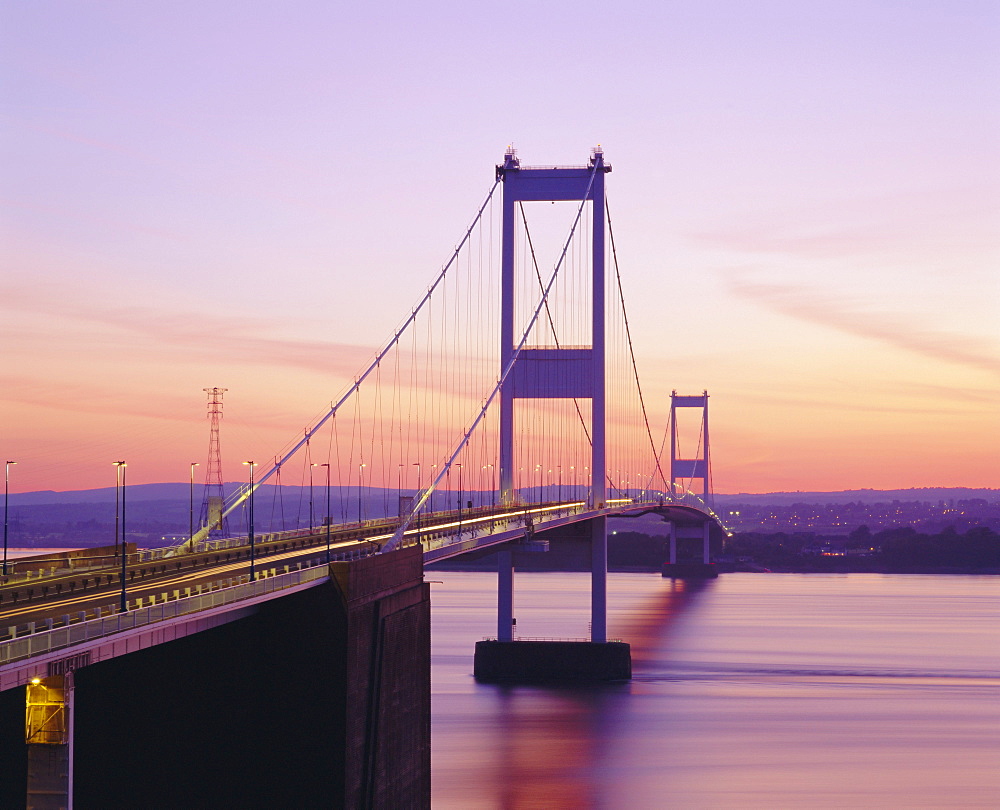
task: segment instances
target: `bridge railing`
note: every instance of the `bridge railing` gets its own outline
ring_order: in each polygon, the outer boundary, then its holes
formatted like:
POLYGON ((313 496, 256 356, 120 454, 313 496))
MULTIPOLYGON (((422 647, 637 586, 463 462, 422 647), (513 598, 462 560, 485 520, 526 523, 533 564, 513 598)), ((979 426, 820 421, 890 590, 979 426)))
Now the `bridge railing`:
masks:
POLYGON ((480 517, 469 521, 467 526, 440 528, 433 527, 420 533, 420 541, 426 552, 506 532, 523 527, 528 532, 541 529, 553 521, 593 510, 584 502, 578 502, 564 507, 538 506, 527 506, 523 511, 501 515, 490 519, 480 517))
POLYGON ((59 628, 37 632, 0 642, 0 666, 125 631, 222 606, 236 603, 326 577, 329 570, 325 564, 211 591, 105 617, 80 622, 59 628))

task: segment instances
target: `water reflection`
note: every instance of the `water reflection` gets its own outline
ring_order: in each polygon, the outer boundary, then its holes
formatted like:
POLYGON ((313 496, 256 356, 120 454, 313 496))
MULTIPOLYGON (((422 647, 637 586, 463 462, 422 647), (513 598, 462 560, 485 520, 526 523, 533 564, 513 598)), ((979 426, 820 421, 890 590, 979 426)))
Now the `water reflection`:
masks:
MULTIPOLYGON (((495 576, 448 573, 446 585, 433 593, 433 784, 435 808, 537 808, 782 807, 993 806, 1000 791, 1000 743, 995 732, 1000 722, 1000 578, 729 576, 707 583, 682 583, 635 575, 618 575, 609 581, 609 631, 632 644, 634 679, 629 683, 586 688, 498 687, 473 682, 470 659, 474 642, 495 624, 495 576)), ((569 621, 587 622, 587 575, 539 574, 516 582, 519 622, 553 635, 569 621)))
MULTIPOLYGON (((477 686, 482 698, 490 700, 482 709, 486 724, 482 727, 484 747, 490 752, 478 774, 476 791, 490 797, 486 806, 514 810, 525 808, 601 808, 615 806, 611 798, 615 791, 606 771, 608 748, 614 744, 631 687, 626 683, 581 686, 477 686)), ((663 580, 655 591, 630 600, 611 615, 610 633, 631 643, 634 668, 642 669, 643 664, 658 658, 679 619, 706 587, 706 583, 663 580)))
POLYGON ((691 608, 702 593, 714 584, 717 580, 696 580, 690 581, 665 579, 661 589, 645 597, 639 604, 630 606, 628 612, 613 627, 613 633, 631 644, 633 669, 641 672, 650 662, 661 658, 665 643, 687 610, 691 608))
POLYGON ((500 687, 497 691, 496 710, 499 721, 498 729, 496 771, 492 778, 496 788, 497 806, 502 808, 555 807, 591 808, 600 806, 594 778, 598 772, 599 750, 606 736, 598 728, 606 721, 607 695, 605 689, 583 690, 560 690, 509 688, 500 687))

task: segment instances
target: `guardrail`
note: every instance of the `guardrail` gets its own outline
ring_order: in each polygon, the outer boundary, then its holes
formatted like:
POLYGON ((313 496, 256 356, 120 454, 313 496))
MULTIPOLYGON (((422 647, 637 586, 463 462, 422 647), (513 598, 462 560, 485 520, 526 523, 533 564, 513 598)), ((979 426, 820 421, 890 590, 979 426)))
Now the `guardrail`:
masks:
POLYGON ((48 652, 73 646, 84 642, 216 607, 241 602, 264 594, 282 590, 328 576, 328 567, 324 564, 239 585, 223 588, 198 595, 185 597, 148 607, 69 625, 58 629, 47 630, 0 642, 0 666, 48 652))
POLYGON ((520 513, 502 515, 487 522, 482 518, 471 521, 469 526, 458 531, 452 530, 435 532, 434 526, 424 530, 418 538, 426 551, 457 545, 463 542, 502 533, 516 527, 529 527, 536 530, 550 522, 589 510, 586 504, 554 510, 540 514, 536 511, 529 510, 528 514, 520 513))

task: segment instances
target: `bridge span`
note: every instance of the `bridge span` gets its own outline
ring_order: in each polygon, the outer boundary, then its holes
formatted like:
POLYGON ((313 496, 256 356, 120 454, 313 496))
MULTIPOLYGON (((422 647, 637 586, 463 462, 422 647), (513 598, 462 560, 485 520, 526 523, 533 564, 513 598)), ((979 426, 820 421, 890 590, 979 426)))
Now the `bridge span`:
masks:
MULTIPOLYGON (((614 499, 599 510, 579 501, 429 513, 404 533, 405 541, 394 551, 381 551, 400 525, 400 518, 261 535, 254 551, 254 577, 251 581, 249 537, 204 542, 184 555, 165 550, 130 551, 126 572, 127 612, 117 611, 121 575, 116 564, 36 567, 9 575, 0 586, 0 701, 6 710, 7 745, 1 757, 7 774, 21 774, 34 791, 33 806, 43 806, 40 795, 69 777, 71 766, 81 797, 108 785, 87 775, 104 772, 108 764, 86 752, 108 745, 118 761, 136 765, 171 738, 144 723, 145 737, 131 727, 136 718, 114 713, 116 700, 166 700, 175 683, 184 685, 183 692, 232 688, 232 661, 244 658, 244 646, 271 645, 274 628, 300 638, 297 651, 286 650, 280 683, 253 674, 259 697, 245 696, 254 706, 262 699, 295 711, 275 695, 297 690, 295 667, 304 666, 309 684, 316 678, 304 650, 334 642, 341 654, 323 678, 343 684, 332 696, 344 725, 324 730, 339 742, 327 746, 335 790, 346 806, 358 806, 375 796, 375 806, 393 806, 387 797, 426 793, 423 774, 429 766, 429 597, 422 564, 466 555, 497 554, 500 560, 545 550, 569 529, 604 519, 658 513, 679 529, 707 526, 716 543, 724 529, 711 515, 689 505, 653 500, 614 499), (301 608, 311 618, 317 609, 327 612, 325 642, 287 616, 301 608), (24 713, 27 694, 27 744, 14 745, 11 722, 24 713), (92 708, 79 714, 76 705, 104 706, 109 715, 94 719, 92 708), (402 750, 392 750, 399 727, 409 727, 402 750), (411 629, 398 635, 399 623, 411 629), (128 739, 128 751, 117 744, 128 739)), ((275 717, 266 732, 237 724, 209 732, 191 712, 191 701, 180 697, 171 712, 189 717, 187 749, 205 733, 204 746, 238 732, 229 742, 238 751, 247 733, 274 746, 291 744, 277 729, 289 728, 275 717)), ((512 596, 504 593, 501 569, 497 640, 502 642, 512 596)), ((213 708, 228 718, 232 705, 213 708)), ((561 649, 558 656, 574 661, 571 650, 561 649)), ((263 671, 274 675, 272 660, 263 671)))
MULTIPOLYGON (((117 556, 19 563, 0 577, 0 768, 0 807, 29 807, 132 806, 135 774, 141 774, 143 806, 314 806, 393 808, 430 806, 430 597, 422 566, 462 555, 497 555, 497 633, 476 646, 475 675, 482 680, 630 678, 629 644, 607 636, 607 520, 656 513, 671 526, 664 576, 712 575, 711 553, 727 532, 711 508, 707 394, 670 397, 669 458, 653 436, 633 349, 604 184, 610 169, 599 146, 582 167, 524 167, 511 147, 496 170, 493 186, 458 246, 412 312, 328 410, 294 439, 259 476, 249 460, 249 484, 210 504, 198 529, 177 549, 135 550, 116 529, 117 556), (591 637, 587 642, 539 643, 513 640, 514 577, 518 554, 539 552, 569 536, 590 541, 591 637), (254 492, 266 481, 287 472, 295 456, 309 473, 310 528, 254 534, 254 492), (552 270, 542 271, 526 212, 536 203, 570 204, 568 236, 557 245, 552 270), (399 517, 365 519, 361 494, 366 486, 399 493, 399 517), (329 500, 332 479, 358 493, 358 521, 334 523, 329 500), (701 409, 698 439, 681 452, 676 409, 701 409), (312 522, 312 474, 325 467, 327 507, 320 527, 312 522), (435 491, 456 492, 458 509, 431 511, 435 491), (245 537, 222 537, 227 518, 245 518, 245 537), (464 500, 463 491, 492 492, 489 505, 464 500), (404 476, 416 475, 416 496, 404 499, 404 476), (694 561, 679 558, 683 544, 701 548, 694 561), (312 460, 317 446, 326 447, 325 463, 312 460), (689 491, 697 479, 704 487, 700 498, 689 491)), ((116 463, 124 514, 125 460, 116 463)))

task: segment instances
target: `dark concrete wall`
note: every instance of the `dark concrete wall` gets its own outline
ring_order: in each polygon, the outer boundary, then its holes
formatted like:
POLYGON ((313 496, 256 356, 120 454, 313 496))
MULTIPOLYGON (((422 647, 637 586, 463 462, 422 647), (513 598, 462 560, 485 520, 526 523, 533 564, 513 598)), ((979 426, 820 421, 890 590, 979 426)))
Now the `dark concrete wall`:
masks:
MULTIPOLYGON (((430 629, 429 588, 423 581, 420 549, 333 565, 334 581, 263 604, 254 616, 179 640, 80 669, 75 672, 75 806, 80 809, 116 807, 171 808, 269 808, 282 807, 421 808, 430 807, 430 629)), ((0 783, 0 807, 24 807, 24 690, 0 692, 0 761, 5 777, 0 783)))
POLYGON ((16 808, 24 806, 26 797, 27 771, 27 747, 25 743, 25 711, 26 693, 24 687, 0 692, 0 775, 0 808, 16 808))
POLYGON ((353 808, 430 808, 430 611, 429 586, 422 581, 422 550, 418 547, 347 563, 333 563, 334 578, 345 609, 349 640, 347 663, 347 704, 354 710, 348 715, 345 793, 345 806, 353 808))

